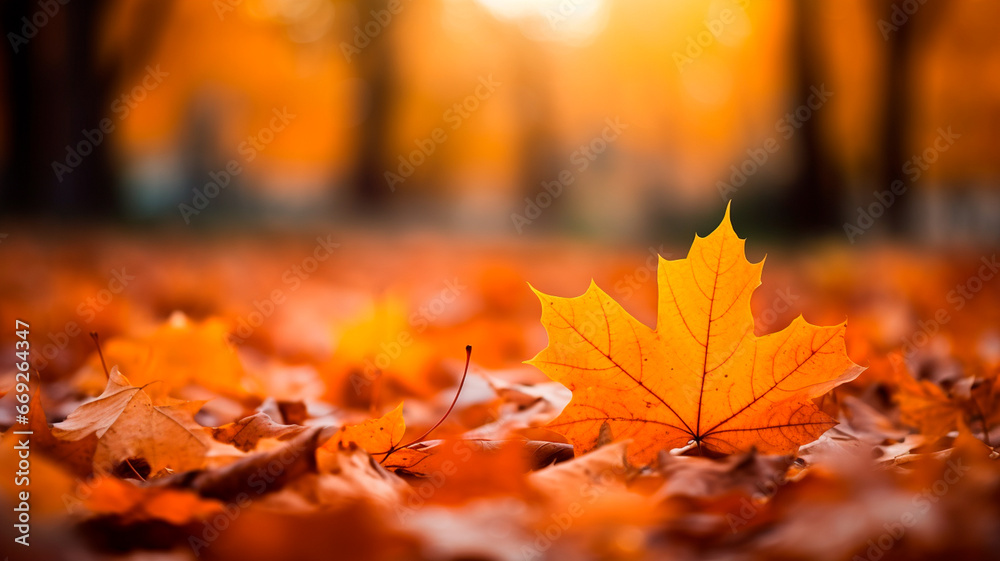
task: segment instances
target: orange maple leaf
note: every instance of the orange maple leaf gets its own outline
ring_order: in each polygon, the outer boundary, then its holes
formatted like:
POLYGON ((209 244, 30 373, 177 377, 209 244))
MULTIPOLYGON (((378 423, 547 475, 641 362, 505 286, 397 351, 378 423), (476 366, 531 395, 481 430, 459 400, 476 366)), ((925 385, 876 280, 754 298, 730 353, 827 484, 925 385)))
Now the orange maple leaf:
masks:
POLYGON ((385 467, 400 468, 410 467, 425 458, 426 453, 399 446, 406 429, 405 420, 403 416, 403 402, 395 408, 378 419, 370 419, 358 424, 342 426, 317 452, 317 458, 321 469, 328 464, 332 454, 338 450, 353 444, 363 449, 379 461, 384 462, 392 455, 393 462, 385 467))
MULTIPOLYGON (((948 391, 932 381, 914 378, 905 366, 897 366, 894 370, 894 378, 899 387, 893 398, 899 407, 901 421, 906 424, 915 427, 928 438, 935 439, 966 426, 979 428, 986 444, 990 446, 989 429, 1000 423, 1000 377, 989 379, 977 379, 973 377, 964 377, 953 383, 948 391)), ((903 363, 901 355, 890 355, 891 360, 898 365, 903 363)))
POLYGON ((387 454, 398 446, 403 437, 406 427, 402 411, 403 403, 400 404, 380 418, 367 420, 362 423, 342 426, 323 447, 330 449, 346 445, 352 442, 373 456, 387 454))
POLYGON ((745 258, 744 241, 733 232, 728 209, 721 224, 709 237, 696 237, 687 258, 673 260, 659 258, 658 275, 659 297, 656 330, 637 321, 593 282, 584 295, 574 298, 553 297, 534 290, 542 302, 542 321, 548 334, 550 344, 529 362, 574 392, 571 402, 549 426, 567 435, 578 455, 593 449, 606 430, 617 440, 630 438, 629 461, 649 464, 659 451, 694 444, 726 454, 755 447, 766 452, 786 452, 816 438, 837 423, 810 401, 859 375, 864 369, 848 359, 844 341, 846 323, 826 328, 812 325, 799 316, 781 332, 757 337, 749 299, 759 283, 764 260, 753 265, 745 258))

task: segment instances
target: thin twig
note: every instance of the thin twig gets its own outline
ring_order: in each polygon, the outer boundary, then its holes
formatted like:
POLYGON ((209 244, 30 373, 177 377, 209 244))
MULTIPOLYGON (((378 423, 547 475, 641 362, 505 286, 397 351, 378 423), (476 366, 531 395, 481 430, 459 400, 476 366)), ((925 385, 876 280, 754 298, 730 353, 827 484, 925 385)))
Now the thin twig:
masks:
POLYGON ((436 423, 422 435, 404 446, 392 446, 382 459, 382 463, 393 453, 399 450, 408 448, 422 442, 437 428, 446 420, 456 405, 467 377, 471 359, 472 345, 466 345, 466 362, 463 374, 459 385, 453 400, 447 411, 436 423))
POLYGON ((94 342, 101 361, 102 366, 108 380, 110 380, 110 374, 106 364, 104 356, 100 345, 98 333, 96 332, 90 332, 90 335, 94 342))
POLYGON ((136 476, 141 480, 145 482, 146 480, 135 468, 131 463, 129 459, 126 459, 125 462, 136 476))

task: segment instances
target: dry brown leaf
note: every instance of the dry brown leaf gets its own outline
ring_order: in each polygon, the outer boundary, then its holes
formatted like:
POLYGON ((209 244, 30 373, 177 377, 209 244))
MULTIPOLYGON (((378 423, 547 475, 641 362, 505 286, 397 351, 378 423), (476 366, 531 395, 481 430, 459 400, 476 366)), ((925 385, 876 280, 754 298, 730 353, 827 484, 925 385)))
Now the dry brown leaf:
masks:
POLYGON ((168 401, 163 405, 155 405, 143 388, 132 386, 115 366, 110 372, 106 389, 98 398, 82 405, 69 415, 66 420, 53 426, 53 434, 58 438, 70 441, 78 441, 93 435, 98 438, 93 460, 94 471, 98 473, 113 473, 141 478, 201 468, 208 448, 206 430, 194 421, 193 416, 201 406, 201 402, 168 401))
POLYGON ((247 452, 253 450, 261 439, 268 438, 287 439, 306 429, 299 425, 283 425, 275 422, 268 413, 258 412, 239 420, 211 429, 212 437, 219 442, 232 445, 238 449, 247 452))

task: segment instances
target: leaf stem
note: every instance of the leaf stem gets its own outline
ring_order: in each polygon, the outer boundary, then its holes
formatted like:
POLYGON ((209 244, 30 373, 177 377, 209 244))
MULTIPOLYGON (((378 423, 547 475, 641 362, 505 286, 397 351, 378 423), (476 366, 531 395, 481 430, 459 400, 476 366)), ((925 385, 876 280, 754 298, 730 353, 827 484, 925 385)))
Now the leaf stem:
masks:
POLYGON ((146 480, 135 468, 131 463, 129 459, 126 459, 125 462, 132 471, 141 481, 145 482, 146 480))
POLYGON ((411 447, 422 442, 437 428, 446 420, 456 405, 467 377, 471 359, 472 345, 466 345, 466 362, 461 380, 452 402, 443 416, 429 429, 419 437, 405 445, 391 447, 382 460, 383 463, 393 452, 411 447))
POLYGON ((100 345, 98 333, 95 330, 89 333, 93 340, 100 358, 103 369, 107 379, 110 380, 110 374, 108 369, 106 365, 105 359, 100 345))

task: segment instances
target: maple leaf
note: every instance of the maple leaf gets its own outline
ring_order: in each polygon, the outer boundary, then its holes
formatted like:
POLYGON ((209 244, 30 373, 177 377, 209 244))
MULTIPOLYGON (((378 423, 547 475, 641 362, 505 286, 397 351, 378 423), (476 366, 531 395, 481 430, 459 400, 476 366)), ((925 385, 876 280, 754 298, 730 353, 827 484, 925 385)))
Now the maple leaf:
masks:
POLYGON ((396 469, 410 467, 422 460, 426 454, 412 449, 399 447, 406 428, 402 410, 403 404, 401 404, 378 419, 370 419, 358 424, 343 426, 328 440, 323 445, 317 453, 317 457, 321 466, 325 465, 325 460, 339 450, 353 446, 363 449, 378 460, 385 462, 392 456, 392 463, 386 466, 396 469))
POLYGON ((763 262, 751 263, 745 258, 744 241, 733 232, 728 207, 722 222, 714 232, 704 238, 696 237, 687 258, 667 260, 659 256, 657 325, 654 330, 636 320, 593 282, 582 296, 571 298, 552 297, 534 289, 542 304, 542 319, 550 344, 529 362, 574 392, 570 404, 548 426, 565 434, 579 454, 594 449, 603 425, 617 439, 633 439, 628 458, 632 463, 650 463, 659 450, 682 447, 692 442, 718 452, 731 453, 755 447, 764 452, 786 452, 812 440, 837 423, 810 401, 836 386, 856 378, 864 369, 848 359, 844 341, 846 323, 826 328, 812 325, 799 316, 781 332, 757 337, 749 299, 759 283, 763 262))
POLYGON ((63 440, 78 441, 94 435, 98 438, 93 460, 95 472, 106 473, 117 469, 127 462, 129 470, 136 471, 132 461, 142 459, 149 468, 148 474, 156 475, 166 470, 184 471, 201 467, 208 449, 206 430, 194 421, 193 416, 202 406, 204 402, 187 402, 176 400, 161 400, 156 405, 143 388, 132 385, 116 366, 109 373, 107 386, 102 394, 92 401, 82 404, 63 421, 52 426, 52 435, 63 440))
POLYGON ((963 418, 963 413, 959 404, 950 398, 941 387, 928 380, 916 380, 907 371, 900 371, 897 377, 899 388, 894 397, 899 406, 901 419, 904 423, 919 428, 921 432, 930 438, 935 439, 945 435, 956 428, 963 418))
POLYGON ((329 449, 344 446, 352 442, 372 455, 384 455, 395 449, 400 442, 405 432, 405 422, 402 411, 403 404, 401 402, 397 407, 378 419, 370 419, 358 424, 343 426, 323 447, 329 449))
MULTIPOLYGON (((930 380, 916 380, 904 366, 896 369, 895 380, 898 386, 894 399, 899 406, 900 419, 903 423, 918 428, 922 434, 932 439, 939 438, 965 425, 979 428, 987 445, 992 446, 990 439, 990 429, 1000 422, 1000 376, 990 379, 962 378, 953 384, 948 392, 930 380)), ((903 362, 900 356, 894 354, 891 359, 897 363, 903 362)))

